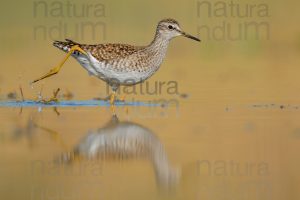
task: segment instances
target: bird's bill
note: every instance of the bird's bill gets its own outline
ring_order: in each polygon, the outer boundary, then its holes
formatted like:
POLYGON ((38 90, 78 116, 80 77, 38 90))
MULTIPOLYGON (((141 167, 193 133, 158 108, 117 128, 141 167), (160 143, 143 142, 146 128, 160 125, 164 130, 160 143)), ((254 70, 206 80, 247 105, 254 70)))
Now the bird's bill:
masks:
POLYGON ((189 34, 182 31, 181 30, 181 34, 185 37, 192 39, 199 42, 202 41, 200 39, 189 34))

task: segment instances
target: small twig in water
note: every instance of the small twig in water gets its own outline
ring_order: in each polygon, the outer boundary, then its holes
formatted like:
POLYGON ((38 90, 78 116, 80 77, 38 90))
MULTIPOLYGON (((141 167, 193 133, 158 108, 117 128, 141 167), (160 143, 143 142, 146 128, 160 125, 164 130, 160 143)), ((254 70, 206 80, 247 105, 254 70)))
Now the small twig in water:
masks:
POLYGON ((23 92, 21 84, 19 87, 21 95, 22 101, 24 101, 24 97, 23 92))

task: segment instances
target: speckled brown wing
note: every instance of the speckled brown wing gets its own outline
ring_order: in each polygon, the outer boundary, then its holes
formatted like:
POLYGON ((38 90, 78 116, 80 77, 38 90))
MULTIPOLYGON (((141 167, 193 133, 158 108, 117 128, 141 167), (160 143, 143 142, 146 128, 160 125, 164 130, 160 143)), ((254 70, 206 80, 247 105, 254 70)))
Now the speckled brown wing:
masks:
POLYGON ((131 45, 121 44, 105 44, 91 45, 81 44, 79 45, 84 51, 89 52, 99 61, 103 61, 115 59, 123 58, 136 52, 139 48, 131 45))
MULTIPOLYGON (((76 42, 69 39, 66 39, 66 41, 54 41, 53 45, 62 50, 66 52, 68 52, 72 46, 77 45, 85 51, 91 53, 93 57, 94 57, 99 61, 106 61, 114 59, 123 58, 136 52, 140 47, 124 44, 99 44, 95 45, 81 44, 76 42)), ((75 50, 74 54, 80 54, 80 52, 76 51, 75 50)))

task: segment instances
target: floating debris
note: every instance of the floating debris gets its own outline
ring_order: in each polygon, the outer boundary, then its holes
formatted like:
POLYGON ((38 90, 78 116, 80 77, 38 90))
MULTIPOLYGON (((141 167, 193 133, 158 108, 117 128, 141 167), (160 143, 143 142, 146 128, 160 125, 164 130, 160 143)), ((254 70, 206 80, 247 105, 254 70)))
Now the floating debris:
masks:
POLYGON ((179 97, 185 99, 189 98, 189 94, 185 93, 181 93, 180 95, 179 93, 179 97))
POLYGON ((60 96, 60 97, 66 100, 70 100, 73 99, 74 95, 73 93, 68 90, 67 90, 61 95, 60 96))
POLYGON ((7 94, 7 98, 10 99, 16 99, 17 97, 17 96, 16 92, 10 92, 7 94))
POLYGON ((280 109, 284 109, 285 108, 284 105, 280 105, 280 109))
POLYGON ((277 105, 277 104, 272 103, 270 104, 255 104, 251 106, 254 108, 263 108, 280 109, 282 110, 287 109, 297 109, 300 107, 297 105, 285 104, 287 105, 281 104, 277 105))

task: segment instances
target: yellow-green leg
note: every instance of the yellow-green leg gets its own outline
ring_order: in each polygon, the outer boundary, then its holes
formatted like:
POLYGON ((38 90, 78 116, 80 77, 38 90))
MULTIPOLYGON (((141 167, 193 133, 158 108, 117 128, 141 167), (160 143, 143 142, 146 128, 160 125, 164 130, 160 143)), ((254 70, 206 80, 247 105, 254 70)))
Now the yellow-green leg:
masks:
POLYGON ((113 90, 112 94, 110 96, 110 104, 111 110, 113 113, 114 115, 115 113, 115 106, 114 102, 115 104, 116 91, 113 90))
POLYGON ((57 74, 59 72, 63 65, 66 61, 72 54, 73 52, 77 50, 78 51, 86 55, 88 54, 77 45, 73 45, 75 46, 72 46, 70 50, 67 54, 66 56, 59 65, 50 70, 48 73, 41 77, 33 81, 32 83, 34 83, 51 76, 57 74))

